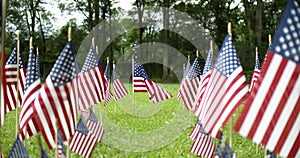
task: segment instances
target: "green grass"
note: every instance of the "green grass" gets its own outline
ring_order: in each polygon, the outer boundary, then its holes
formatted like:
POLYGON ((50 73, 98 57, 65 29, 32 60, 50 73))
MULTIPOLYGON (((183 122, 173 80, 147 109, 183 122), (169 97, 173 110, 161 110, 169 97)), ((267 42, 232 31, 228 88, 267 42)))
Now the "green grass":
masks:
MULTIPOLYGON (((167 91, 173 94, 173 98, 158 104, 152 104, 147 93, 139 93, 135 94, 134 99, 135 105, 133 105, 130 96, 125 97, 115 105, 112 99, 107 107, 103 107, 103 103, 95 107, 95 112, 99 119, 103 121, 105 129, 105 133, 102 142, 97 144, 93 152, 92 157, 163 157, 198 157, 190 152, 193 141, 188 137, 195 123, 196 119, 193 114, 189 113, 186 109, 181 106, 181 101, 177 101, 176 97, 179 86, 178 84, 161 84, 167 91)), ((256 152, 257 145, 245 138, 234 132, 233 135, 233 150, 237 157, 264 157, 265 150, 258 146, 258 152, 256 152)), ((6 115, 4 126, 0 130, 0 147, 6 158, 15 140, 15 122, 16 112, 11 112, 6 115)), ((38 136, 35 136, 25 141, 25 145, 31 157, 39 157, 40 153, 38 143, 38 136)), ((42 143, 49 157, 54 157, 55 150, 49 151, 42 139, 42 143)), ((224 128, 224 135, 229 136, 229 122, 224 128)), ((81 157, 78 155, 70 151, 70 157, 81 157)), ((241 108, 233 116, 234 123, 241 108)), ((130 87, 128 91, 133 91, 130 87)), ((125 85, 128 87, 131 85, 125 85)))

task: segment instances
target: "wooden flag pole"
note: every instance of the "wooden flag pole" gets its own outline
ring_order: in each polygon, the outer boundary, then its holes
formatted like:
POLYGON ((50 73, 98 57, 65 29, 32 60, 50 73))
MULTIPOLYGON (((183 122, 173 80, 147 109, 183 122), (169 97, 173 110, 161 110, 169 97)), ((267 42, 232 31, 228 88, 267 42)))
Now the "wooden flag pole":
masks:
POLYGON ((93 36, 92 41, 92 47, 95 48, 95 38, 93 36))
POLYGON ((269 35, 269 46, 271 46, 272 42, 272 37, 270 33, 269 35))
MULTIPOLYGON (((66 157, 69 158, 70 156, 70 152, 69 147, 70 149, 70 142, 68 138, 67 141, 67 149, 66 147, 67 153, 66 157)), ((68 41, 70 42, 72 39, 72 35, 71 37, 72 33, 71 35, 72 31, 72 30, 71 26, 69 26, 68 31, 68 41)), ((56 132, 57 134, 57 131, 56 132)))
POLYGON ((196 55, 197 59, 199 56, 199 52, 200 51, 196 50, 196 55))
MULTIPOLYGON (((19 88, 19 68, 20 60, 19 62, 20 50, 20 32, 18 32, 17 35, 17 78, 16 93, 17 93, 16 96, 16 112, 15 110, 16 114, 16 137, 18 136, 19 130, 18 112, 18 108, 19 96, 19 92, 18 94, 19 88)), ((30 38, 31 40, 33 39, 31 38, 30 38)))
MULTIPOLYGON (((233 135, 232 137, 233 133, 233 120, 231 116, 230 121, 230 146, 232 149, 233 139, 233 135)), ((232 26, 230 21, 228 24, 228 33, 230 36, 232 40, 232 26)))

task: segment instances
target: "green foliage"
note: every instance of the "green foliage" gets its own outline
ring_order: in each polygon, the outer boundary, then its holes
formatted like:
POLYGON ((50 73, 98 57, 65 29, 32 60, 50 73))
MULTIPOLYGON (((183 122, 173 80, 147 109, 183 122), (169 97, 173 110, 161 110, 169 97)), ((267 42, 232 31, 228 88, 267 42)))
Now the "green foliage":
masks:
MULTIPOLYGON (((177 101, 176 97, 169 99, 162 105, 158 105, 159 111, 154 115, 146 117, 139 117, 131 115, 124 111, 119 104, 115 105, 112 100, 107 107, 103 107, 103 103, 96 108, 96 113, 101 121, 99 115, 99 106, 101 106, 104 114, 112 121, 123 128, 137 132, 145 132, 157 129, 171 122, 175 115, 177 115, 178 110, 182 108, 181 101, 177 101)), ((197 156, 189 152, 193 142, 189 137, 190 132, 191 132, 196 121, 196 116, 193 121, 189 123, 189 127, 173 141, 169 144, 157 150, 145 152, 132 152, 119 150, 103 143, 97 143, 96 147, 91 157, 150 157, 195 157, 197 156)), ((265 150, 262 147, 258 146, 249 140, 242 137, 238 133, 233 133, 233 150, 237 157, 264 157, 265 150), (259 152, 255 152, 257 148, 259 152)), ((6 115, 4 126, 0 130, 0 147, 4 155, 7 157, 15 139, 15 112, 11 112, 6 115)), ((37 135, 25 141, 25 145, 31 157, 39 157, 40 153, 38 143, 38 135, 37 135)), ((137 93, 135 96, 135 101, 139 104, 139 108, 145 108, 144 105, 149 104, 151 100, 148 100, 148 94, 144 93, 137 93)), ((161 84, 164 88, 175 96, 176 96, 179 86, 178 84, 161 84)), ((54 157, 55 153, 55 150, 48 150, 46 145, 42 138, 42 143, 49 157, 54 157)), ((103 138, 103 142, 106 142, 110 139, 108 133, 114 132, 106 128, 106 133, 103 138)), ((229 137, 230 126, 228 122, 223 131, 225 136, 229 137)), ((243 107, 241 106, 233 116, 233 123, 236 122, 237 117, 243 107)), ((79 157, 77 154, 70 151, 70 157, 79 157)), ((124 105, 130 108, 133 105, 124 105)), ((126 85, 127 87, 131 87, 131 85, 126 85)), ((156 108, 154 104, 152 108, 156 108)), ((217 140, 215 140, 216 144, 217 140)))

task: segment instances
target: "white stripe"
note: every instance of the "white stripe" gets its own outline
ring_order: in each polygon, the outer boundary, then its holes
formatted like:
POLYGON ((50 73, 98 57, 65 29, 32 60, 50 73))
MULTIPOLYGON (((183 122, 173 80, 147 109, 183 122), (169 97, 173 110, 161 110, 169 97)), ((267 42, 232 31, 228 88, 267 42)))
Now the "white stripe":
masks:
MULTIPOLYGON (((261 85, 256 94, 256 96, 254 99, 246 117, 239 131, 240 134, 245 137, 249 134, 250 130, 253 125, 255 119, 262 105, 263 101, 267 94, 269 90, 271 83, 273 83, 269 81, 273 81, 275 74, 275 73, 280 65, 280 64, 277 63, 281 63, 281 57, 279 57, 276 55, 274 55, 272 60, 269 66, 270 68, 269 70, 268 68, 263 79, 262 80, 261 85)), ((259 143, 261 142, 257 142, 255 143, 259 143)))
MULTIPOLYGON (((259 125, 257 129, 255 129, 259 132, 255 132, 255 136, 254 134, 253 139, 255 142, 261 142, 272 120, 273 116, 276 111, 281 100, 289 83, 291 77, 294 71, 290 71, 293 70, 294 70, 296 65, 294 64, 289 64, 292 62, 288 62, 277 85, 276 84, 276 89, 275 89, 269 102, 266 108, 259 125)), ((275 132, 279 134, 280 136, 283 129, 280 130, 275 132)), ((285 112, 284 115, 288 116, 285 112)))

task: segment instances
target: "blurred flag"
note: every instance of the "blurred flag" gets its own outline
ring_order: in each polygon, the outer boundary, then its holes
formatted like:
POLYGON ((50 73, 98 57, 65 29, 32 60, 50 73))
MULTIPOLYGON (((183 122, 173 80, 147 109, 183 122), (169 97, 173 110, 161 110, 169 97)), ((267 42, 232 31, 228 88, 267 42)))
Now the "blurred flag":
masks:
POLYGON ((90 132, 95 138, 98 141, 96 142, 100 142, 102 138, 104 133, 104 129, 101 122, 98 119, 92 109, 90 109, 90 114, 87 121, 87 126, 90 132))
POLYGON ((128 92, 126 88, 122 82, 119 75, 118 75, 117 71, 115 67, 115 64, 113 64, 113 77, 114 81, 113 82, 114 96, 114 100, 117 101, 123 97, 128 94, 128 92))
POLYGON ((250 93, 252 89, 255 84, 257 83, 258 77, 260 73, 260 64, 258 56, 258 52, 256 50, 256 57, 254 70, 251 78, 251 81, 250 85, 249 90, 250 93))
POLYGON ((197 123, 199 126, 197 134, 196 133, 196 131, 194 131, 196 135, 193 135, 195 136, 193 145, 192 146, 190 151, 195 154, 202 157, 209 157, 207 158, 213 157, 215 148, 214 141, 212 137, 204 131, 204 130, 201 123, 197 121, 197 123))
POLYGON ((193 104, 196 98, 197 92, 198 87, 200 83, 200 77, 201 73, 200 64, 200 60, 197 56, 193 64, 188 72, 186 77, 183 80, 180 89, 181 96, 183 101, 183 106, 184 104, 187 110, 192 110, 193 108, 193 104))
POLYGON ((144 83, 146 86, 148 92, 150 96, 151 101, 154 103, 164 100, 165 100, 172 97, 172 95, 171 94, 167 92, 163 89, 156 83, 151 80, 146 73, 142 65, 134 61, 134 77, 142 78, 144 83))
POLYGON ((300 157, 300 131, 300 69, 300 44, 299 40, 300 34, 300 10, 297 2, 293 0, 289 0, 280 22, 279 26, 273 39, 272 47, 267 51, 266 58, 262 66, 260 75, 258 79, 257 86, 254 86, 250 94, 250 96, 235 126, 235 130, 239 132, 243 136, 248 138, 259 144, 261 144, 270 150, 275 152, 284 157, 300 157))
POLYGON ((62 135, 64 140, 68 140, 74 134, 76 125, 77 117, 77 90, 75 60, 75 53, 72 41, 69 41, 61 53, 46 80, 43 86, 40 90, 38 95, 34 103, 35 111, 40 122, 42 134, 49 148, 52 149, 56 146, 55 142, 56 122, 58 126, 62 131, 62 135))
POLYGON ((197 95, 195 100, 193 104, 194 108, 193 110, 196 116, 202 115, 204 115, 200 113, 202 112, 202 108, 199 107, 204 93, 205 91, 210 78, 212 70, 212 54, 211 50, 210 50, 207 56, 204 68, 203 70, 203 74, 200 76, 201 78, 199 87, 197 91, 197 95))
POLYGON ((34 47, 32 46, 31 46, 29 51, 28 66, 26 74, 25 91, 23 101, 21 106, 20 119, 20 139, 23 140, 32 136, 38 132, 38 124, 35 117, 31 115, 34 115, 34 101, 35 99, 38 95, 39 90, 41 86, 40 82, 39 73, 37 69, 39 63, 35 63, 38 57, 39 56, 35 57, 34 47))
POLYGON ((106 86, 105 99, 104 104, 106 107, 108 103, 112 98, 112 94, 110 90, 110 69, 109 60, 107 60, 107 63, 106 68, 104 74, 104 75, 106 82, 106 86))
POLYGON ((147 76, 146 72, 144 70, 139 72, 137 71, 136 70, 136 60, 135 62, 133 58, 132 60, 132 73, 133 77, 132 78, 133 88, 133 92, 148 92, 147 89, 147 87, 144 81, 144 79, 143 75, 146 75, 147 76))
MULTIPOLYGON (((181 87, 182 82, 184 78, 185 78, 190 69, 190 60, 189 57, 185 68, 184 69, 183 73, 183 77, 181 81, 180 86, 181 87)), ((177 100, 180 100, 181 99, 181 95, 180 88, 179 88, 177 96, 177 100)))
POLYGON ((83 65, 81 72, 78 76, 78 80, 79 84, 78 85, 80 90, 79 93, 79 102, 80 110, 85 112, 88 113, 88 108, 92 105, 94 105, 100 103, 104 98, 106 90, 105 80, 104 76, 104 72, 103 70, 97 54, 93 47, 91 46, 88 54, 83 65))
POLYGON ((22 142, 19 138, 20 137, 17 137, 12 147, 8 156, 8 158, 28 158, 30 157, 27 151, 22 142))
POLYGON ((223 134, 224 133, 220 132, 220 137, 217 147, 215 154, 215 158, 235 158, 235 155, 227 142, 224 142, 227 140, 223 140, 223 134))
POLYGON ((236 109, 241 103, 245 97, 248 91, 248 88, 242 67, 237 56, 235 48, 231 40, 230 35, 227 35, 224 41, 220 50, 217 58, 213 67, 211 75, 199 106, 201 108, 203 108, 203 115, 199 117, 205 129, 212 137, 216 137, 219 130, 228 120, 232 115, 236 109))
POLYGON ((0 127, 2 127, 4 123, 4 120, 6 112, 6 105, 7 97, 6 88, 3 87, 6 87, 6 75, 4 75, 5 73, 5 52, 0 53, 2 54, 2 61, 1 61, 2 63, 1 68, 2 74, 1 78, 2 76, 0 91, 1 91, 0 94, 0 127))
POLYGON ((23 93, 24 92, 25 80, 26 69, 24 66, 23 56, 21 51, 20 49, 19 58, 19 81, 17 78, 17 73, 18 75, 17 68, 17 48, 14 48, 6 63, 5 67, 5 71, 7 88, 7 94, 8 98, 6 108, 7 106, 6 112, 8 112, 14 110, 15 110, 17 104, 18 105, 20 106, 20 103, 22 103, 23 93), (18 91, 18 103, 17 100, 17 89, 18 91), (17 87, 18 84, 18 89, 17 87))
POLYGON ((57 157, 60 158, 65 158, 66 156, 66 151, 64 145, 63 139, 62 138, 62 134, 59 128, 58 127, 57 140, 57 155, 58 153, 57 157))
POLYGON ((70 150, 84 157, 90 157, 94 149, 96 144, 96 140, 92 134, 91 134, 86 125, 82 119, 82 117, 80 117, 80 119, 77 125, 76 131, 74 135, 71 139, 70 144, 70 150))

